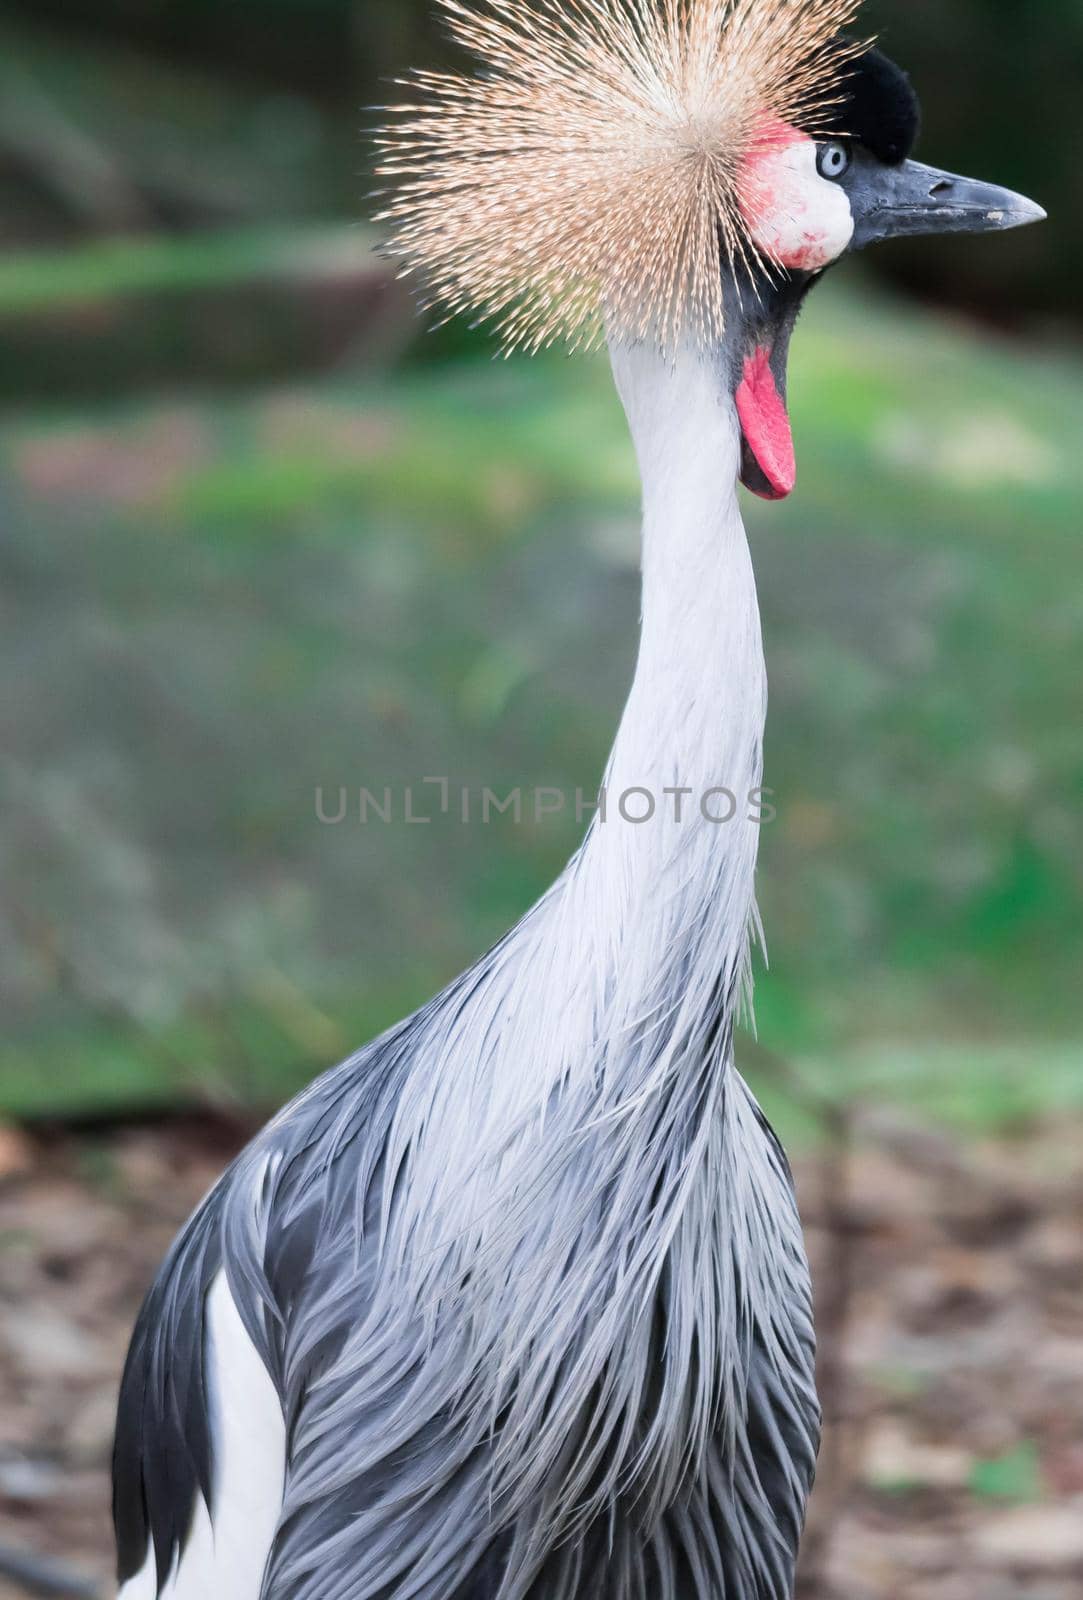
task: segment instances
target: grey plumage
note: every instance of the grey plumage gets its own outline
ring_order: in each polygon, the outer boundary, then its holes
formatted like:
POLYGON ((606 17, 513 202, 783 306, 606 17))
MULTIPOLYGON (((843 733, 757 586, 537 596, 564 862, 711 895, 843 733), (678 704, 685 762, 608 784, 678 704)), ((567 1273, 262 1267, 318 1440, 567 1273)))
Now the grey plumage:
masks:
POLYGON ((229 1180, 225 1180, 195 1214, 177 1240, 141 1310, 130 1345, 119 1402, 113 1464, 113 1510, 121 1581, 141 1568, 150 1539, 159 1573, 165 1574, 185 1542, 198 1494, 209 1504, 213 1495, 212 1461, 204 1353, 203 1308, 208 1287, 221 1262, 220 1221, 229 1180))
POLYGON ((695 1600, 787 1596, 818 1442, 809 1290, 785 1158, 732 1066, 724 996, 709 1027, 718 1033, 694 1093, 661 1100, 631 1126, 605 1124, 572 1145, 570 1165, 582 1176, 571 1204, 560 1167, 497 1233, 497 1256, 506 1264, 548 1231, 547 1296, 522 1297, 519 1326, 482 1327, 471 1303, 470 1267, 447 1234, 415 1289, 395 1238, 394 1188, 408 1179, 387 1166, 394 1116, 412 1067, 426 1060, 426 1040, 494 971, 491 956, 426 1009, 316 1084, 239 1159, 182 1238, 145 1310, 126 1375, 117 1445, 117 1513, 123 1578, 141 1565, 149 1530, 166 1573, 197 1490, 211 1494, 197 1326, 207 1281, 222 1260, 241 1313, 282 1394, 291 1446, 289 1484, 263 1591, 268 1600, 426 1600, 593 1596, 624 1600, 695 1600), (536 1353, 546 1372, 522 1417, 513 1358, 536 1353), (695 1370, 733 1329, 732 1369, 709 1376, 695 1370), (622 1194, 616 1168, 638 1169, 654 1150, 653 1182, 622 1194), (771 1261, 771 1313, 751 1281, 771 1261), (693 1173, 679 1207, 668 1201, 671 1175, 693 1173), (586 1258, 569 1320, 561 1292, 586 1258), (636 1254, 651 1264, 641 1293, 631 1282, 636 1254), (491 1385, 495 1362, 510 1372, 505 1387, 491 1385), (748 1150, 760 1153, 755 1182, 748 1179, 748 1150))

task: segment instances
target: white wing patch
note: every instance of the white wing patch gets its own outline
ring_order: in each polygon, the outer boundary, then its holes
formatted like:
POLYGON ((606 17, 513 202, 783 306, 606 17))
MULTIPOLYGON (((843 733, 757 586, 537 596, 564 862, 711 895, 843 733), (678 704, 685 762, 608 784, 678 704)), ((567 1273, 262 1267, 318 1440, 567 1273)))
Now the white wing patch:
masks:
MULTIPOLYGON (((208 1292, 206 1307, 208 1370, 215 1486, 213 1516, 200 1496, 188 1541, 161 1592, 161 1600, 259 1600, 263 1574, 282 1504, 285 1464, 285 1429, 277 1391, 243 1324, 223 1271, 219 1271, 208 1292)), ((158 1588, 152 1547, 141 1570, 120 1588, 118 1600, 155 1600, 158 1588)))

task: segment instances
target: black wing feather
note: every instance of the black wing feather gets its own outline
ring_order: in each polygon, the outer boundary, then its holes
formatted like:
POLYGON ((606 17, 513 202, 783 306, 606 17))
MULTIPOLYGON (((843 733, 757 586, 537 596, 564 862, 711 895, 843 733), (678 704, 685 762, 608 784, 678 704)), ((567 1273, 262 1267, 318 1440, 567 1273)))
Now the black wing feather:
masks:
POLYGON ((159 1591, 188 1538, 199 1496, 211 1505, 213 1472, 206 1362, 205 1303, 208 1289, 221 1264, 220 1229, 221 1189, 215 1190, 194 1215, 174 1245, 144 1303, 134 1331, 121 1384, 113 1463, 113 1510, 118 1556, 118 1579, 121 1584, 143 1568, 150 1541, 154 1545, 159 1591))

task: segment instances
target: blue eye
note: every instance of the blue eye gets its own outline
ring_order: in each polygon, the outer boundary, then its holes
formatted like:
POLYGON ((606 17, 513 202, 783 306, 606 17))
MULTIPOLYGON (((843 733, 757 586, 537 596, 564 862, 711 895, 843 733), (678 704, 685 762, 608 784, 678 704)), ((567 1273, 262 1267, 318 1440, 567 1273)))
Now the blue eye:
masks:
POLYGON ((822 177, 831 181, 838 181, 847 171, 852 163, 849 148, 839 141, 831 141, 819 145, 817 153, 817 170, 822 177))

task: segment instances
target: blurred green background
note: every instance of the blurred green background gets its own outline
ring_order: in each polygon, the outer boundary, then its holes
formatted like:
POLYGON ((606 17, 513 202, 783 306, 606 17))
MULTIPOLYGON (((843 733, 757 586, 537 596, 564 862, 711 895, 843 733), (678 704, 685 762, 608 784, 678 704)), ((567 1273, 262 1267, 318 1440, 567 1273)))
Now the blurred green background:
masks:
MULTIPOLYGON (((486 341, 460 328, 427 335, 375 256, 366 222, 366 112, 404 65, 448 59, 426 0, 26 0, 0 21, 0 525, 4 904, 0 1112, 70 1116, 207 1100, 267 1108, 455 973, 529 905, 576 845, 575 816, 463 826, 453 810, 424 827, 357 821, 357 793, 447 775, 453 788, 595 787, 629 678, 637 630, 637 485, 630 448, 603 360, 493 361, 486 341), (352 809, 337 827, 317 821, 316 787, 332 812, 345 785, 352 809)), ((823 1088, 903 1100, 936 1117, 994 1128, 1083 1102, 1080 646, 1083 642, 1083 359, 1079 349, 1081 0, 885 0, 865 13, 923 92, 925 159, 1023 188, 1049 207, 1051 224, 998 240, 924 242, 842 268, 813 299, 794 346, 791 389, 801 489, 784 509, 747 505, 766 626, 772 693, 767 764, 779 817, 763 834, 761 893, 772 961, 758 985, 759 1050, 783 1055, 823 1088)), ((801 1134, 803 1113, 769 1080, 762 1091, 786 1132, 801 1134)))

